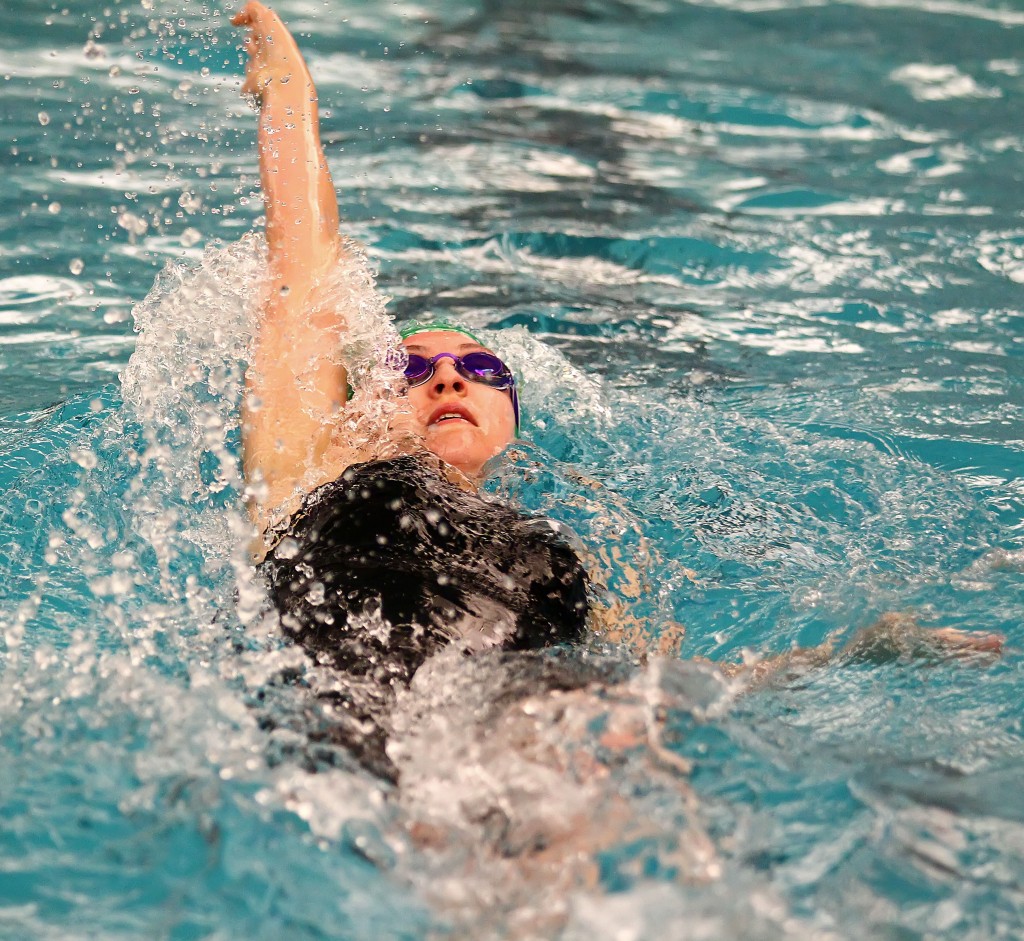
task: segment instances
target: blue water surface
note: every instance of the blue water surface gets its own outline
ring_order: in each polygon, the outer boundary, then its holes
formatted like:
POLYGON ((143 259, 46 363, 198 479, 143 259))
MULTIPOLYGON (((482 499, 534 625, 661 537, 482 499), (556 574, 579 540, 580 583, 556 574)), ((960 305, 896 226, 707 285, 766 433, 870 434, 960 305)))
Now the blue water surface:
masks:
MULTIPOLYGON (((247 561, 239 501, 237 400, 261 249, 254 113, 238 96, 243 54, 227 8, 187 0, 64 4, 9 0, 0 45, 0 426, 0 671, 0 938, 794 938, 979 939, 1019 937, 1024 929, 1024 691, 1020 653, 1024 640, 1024 136, 1024 3, 1003 0, 818 3, 802 0, 596 0, 388 3, 280 0, 319 84, 323 134, 348 232, 364 243, 397 318, 442 312, 503 333, 496 342, 524 375, 524 439, 487 487, 572 526, 592 554, 605 602, 627 619, 649 659, 633 693, 659 710, 666 748, 693 770, 647 774, 648 752, 612 769, 598 814, 626 815, 622 839, 581 849, 589 877, 543 894, 460 829, 441 847, 416 841, 403 798, 318 744, 303 691, 307 667, 266 618, 247 561), (837 664, 739 694, 680 662, 700 657, 731 662, 849 637, 887 612, 907 611, 924 624, 1005 634, 1001 659, 837 664), (719 871, 705 880, 685 870, 673 845, 693 817, 712 840, 719 871)), ((548 795, 552 815, 571 813, 557 788, 548 795)))

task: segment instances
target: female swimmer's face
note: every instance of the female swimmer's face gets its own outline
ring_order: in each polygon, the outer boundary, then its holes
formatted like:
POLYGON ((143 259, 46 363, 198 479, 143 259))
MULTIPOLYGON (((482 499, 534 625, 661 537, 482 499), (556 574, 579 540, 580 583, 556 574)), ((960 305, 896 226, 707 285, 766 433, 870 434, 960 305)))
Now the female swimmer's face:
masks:
MULTIPOLYGON (((446 357, 435 363, 433 375, 426 383, 409 388, 408 398, 428 450, 471 477, 478 477, 487 461, 503 451, 512 440, 515 432, 515 417, 509 392, 493 388, 465 378, 456 371, 453 360, 446 357)), ((476 351, 490 351, 463 334, 452 331, 430 331, 412 335, 402 342, 407 352, 430 358, 443 351, 460 356, 476 351)))

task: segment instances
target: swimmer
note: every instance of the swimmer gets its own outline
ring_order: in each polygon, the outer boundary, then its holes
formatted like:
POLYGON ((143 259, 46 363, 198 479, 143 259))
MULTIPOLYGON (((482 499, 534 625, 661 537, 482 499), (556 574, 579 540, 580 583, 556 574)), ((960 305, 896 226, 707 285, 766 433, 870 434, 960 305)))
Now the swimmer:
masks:
POLYGON ((579 557, 550 527, 477 493, 488 463, 512 442, 520 420, 516 378, 498 355, 462 326, 434 320, 403 329, 394 386, 376 392, 386 404, 370 435, 352 433, 348 369, 339 354, 351 324, 360 316, 357 294, 336 275, 360 266, 353 244, 341 237, 334 187, 320 141, 316 89, 294 40, 275 13, 252 1, 232 21, 250 30, 245 44, 249 55, 243 92, 259 98, 258 140, 260 175, 266 209, 269 285, 247 374, 243 423, 243 462, 253 519, 264 542, 258 553, 283 625, 319 663, 346 677, 331 696, 341 739, 366 766, 387 777, 395 776, 384 749, 389 702, 427 658, 453 643, 468 653, 493 648, 525 650, 581 640, 588 614, 588 579, 579 557))
MULTIPOLYGON (((299 48, 278 16, 259 2, 249 2, 231 22, 247 29, 245 93, 259 100, 258 153, 266 220, 268 286, 247 374, 243 421, 243 462, 251 514, 259 535, 259 560, 284 628, 332 675, 323 696, 331 705, 338 738, 364 766, 393 781, 398 774, 387 748, 393 704, 427 660, 452 649, 468 654, 520 652, 579 642, 585 635, 590 607, 588 574, 576 552, 548 525, 478 493, 489 463, 511 445, 520 422, 517 378, 496 351, 460 325, 436 319, 407 326, 390 349, 377 350, 383 375, 390 361, 394 378, 353 394, 342 348, 364 309, 366 278, 356 246, 340 234, 336 193, 320 140, 317 93, 299 48)), ((957 655, 999 652, 1000 637, 951 631, 927 633, 907 619, 889 618, 837 653, 846 659, 915 651, 920 644, 957 655)), ((834 655, 829 645, 723 670, 752 680, 817 666, 834 655)), ((538 672, 534 693, 584 691, 603 681, 591 668, 545 664, 538 672)))

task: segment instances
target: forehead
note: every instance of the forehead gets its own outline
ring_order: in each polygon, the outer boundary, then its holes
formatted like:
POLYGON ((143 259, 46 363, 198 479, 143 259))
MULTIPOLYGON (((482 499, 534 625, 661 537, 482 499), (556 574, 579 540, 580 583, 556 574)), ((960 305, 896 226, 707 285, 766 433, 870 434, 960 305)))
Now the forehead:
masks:
POLYGON ((463 334, 455 331, 427 331, 414 334, 403 341, 404 348, 411 353, 430 356, 440 352, 450 352, 460 354, 477 350, 485 350, 485 347, 463 334))

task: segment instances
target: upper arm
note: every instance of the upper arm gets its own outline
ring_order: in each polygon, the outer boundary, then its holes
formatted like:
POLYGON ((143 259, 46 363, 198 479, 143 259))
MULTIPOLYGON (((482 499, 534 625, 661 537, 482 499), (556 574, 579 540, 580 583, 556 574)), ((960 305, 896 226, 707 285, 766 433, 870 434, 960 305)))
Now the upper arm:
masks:
POLYGON ((322 462, 347 397, 347 374, 342 359, 342 340, 350 312, 345 308, 346 292, 333 289, 338 275, 333 271, 341 262, 339 245, 324 253, 315 267, 291 275, 272 269, 246 376, 242 429, 244 473, 250 488, 250 503, 258 523, 264 526, 268 515, 301 488, 303 480, 315 475, 322 462))

